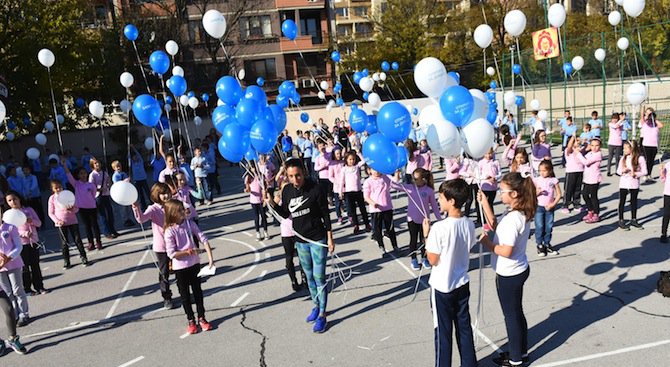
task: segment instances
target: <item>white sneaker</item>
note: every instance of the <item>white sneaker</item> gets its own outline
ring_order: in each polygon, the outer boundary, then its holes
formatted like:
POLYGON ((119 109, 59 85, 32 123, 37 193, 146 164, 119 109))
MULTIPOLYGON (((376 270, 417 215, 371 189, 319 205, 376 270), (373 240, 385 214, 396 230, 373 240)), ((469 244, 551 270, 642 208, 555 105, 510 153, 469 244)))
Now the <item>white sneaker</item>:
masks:
POLYGON ((262 238, 260 232, 257 231, 256 234, 256 240, 260 240, 262 238))

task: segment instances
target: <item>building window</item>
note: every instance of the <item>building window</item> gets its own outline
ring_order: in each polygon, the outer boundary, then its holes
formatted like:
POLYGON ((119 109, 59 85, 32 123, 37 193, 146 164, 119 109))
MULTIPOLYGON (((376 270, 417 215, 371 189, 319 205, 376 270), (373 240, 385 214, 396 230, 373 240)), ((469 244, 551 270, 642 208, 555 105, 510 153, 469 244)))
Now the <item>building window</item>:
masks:
POLYGON ((353 10, 354 15, 360 17, 367 17, 368 9, 368 7, 354 7, 353 10))
POLYGON ((246 76, 245 80, 250 82, 254 82, 258 77, 262 77, 267 80, 273 80, 277 79, 276 63, 274 58, 267 58, 269 59, 253 60, 245 60, 244 67, 246 72, 246 76))
POLYGON ((335 11, 336 15, 340 17, 348 18, 349 16, 349 9, 347 8, 336 8, 335 11))
POLYGON ((107 17, 107 9, 105 6, 101 5, 97 5, 96 7, 95 5, 95 19, 99 21, 105 21, 107 17))
POLYGON ((323 40, 321 32, 321 24, 320 11, 315 12, 305 12, 300 14, 300 34, 304 36, 308 35, 312 37, 312 44, 319 44, 323 43, 323 40))
POLYGON ((351 31, 351 27, 347 25, 337 25, 337 35, 340 36, 346 36, 350 35, 351 31))
POLYGON ((356 32, 361 34, 362 35, 371 33, 371 28, 370 24, 366 23, 360 23, 356 25, 356 32))
POLYGON ((190 41, 194 43, 201 43, 204 38, 203 37, 203 31, 200 20, 196 21, 190 21, 188 24, 188 32, 190 41))
POLYGON ((271 19, 269 15, 264 15, 262 16, 242 17, 240 20, 240 25, 241 39, 258 38, 265 38, 272 37, 272 32, 271 19))

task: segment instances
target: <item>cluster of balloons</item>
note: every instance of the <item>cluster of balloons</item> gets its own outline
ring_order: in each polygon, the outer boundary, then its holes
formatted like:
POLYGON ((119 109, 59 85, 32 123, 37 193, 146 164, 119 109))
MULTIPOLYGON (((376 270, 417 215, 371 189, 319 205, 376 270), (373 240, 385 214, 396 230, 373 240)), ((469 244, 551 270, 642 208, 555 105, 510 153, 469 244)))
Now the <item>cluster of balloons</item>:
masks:
POLYGON ((363 145, 362 152, 366 164, 375 170, 384 174, 392 174, 399 168, 405 165, 407 161, 407 151, 401 144, 408 138, 412 128, 411 114, 405 106, 397 102, 389 102, 380 109, 374 120, 369 117, 364 112, 353 105, 350 117, 350 124, 354 130, 360 132, 363 121, 367 132, 374 131, 367 139, 363 145))
MULTIPOLYGON (((276 98, 276 104, 280 106, 281 108, 285 108, 289 106, 289 103, 293 103, 295 105, 299 105, 301 98, 299 93, 296 88, 295 84, 291 81, 285 81, 280 84, 278 91, 280 92, 276 98)), ((218 92, 218 85, 217 87, 217 94, 218 92)), ((226 101, 222 99, 226 104, 226 101)))

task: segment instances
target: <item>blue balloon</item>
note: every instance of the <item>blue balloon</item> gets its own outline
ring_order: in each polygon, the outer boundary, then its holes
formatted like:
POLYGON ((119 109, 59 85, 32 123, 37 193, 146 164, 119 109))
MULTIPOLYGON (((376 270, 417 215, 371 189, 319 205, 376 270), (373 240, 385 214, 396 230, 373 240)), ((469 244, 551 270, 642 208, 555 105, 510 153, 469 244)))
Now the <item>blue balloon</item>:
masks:
POLYGON ((174 96, 179 97, 183 95, 187 88, 187 84, 186 79, 178 75, 174 75, 168 79, 166 83, 168 89, 172 92, 174 96))
POLYGON ((566 62, 563 66, 563 69, 566 74, 570 74, 575 70, 570 62, 566 62))
POLYGON ((370 135, 374 134, 378 132, 377 121, 377 116, 375 115, 368 115, 368 120, 366 124, 365 131, 367 131, 369 135, 370 135))
POLYGON ((363 109, 355 108, 357 109, 352 109, 351 113, 349 117, 349 123, 352 130, 358 133, 362 133, 366 129, 369 119, 365 111, 363 109))
POLYGON ((407 165, 408 159, 408 153, 406 148, 402 145, 398 145, 397 147, 396 145, 397 155, 397 161, 398 159, 397 169, 399 169, 407 165))
POLYGON ((172 96, 168 96, 170 95, 166 96, 165 97, 165 103, 170 104, 174 103, 173 102, 173 100, 172 96))
POLYGON ((249 150, 247 152, 244 156, 244 158, 248 161, 254 161, 258 160, 258 153, 254 150, 253 146, 250 146, 249 150))
POLYGON ((453 71, 449 71, 451 72, 448 72, 448 76, 449 76, 454 79, 457 83, 458 84, 460 84, 460 77, 458 73, 453 71))
POLYGON ((193 91, 189 91, 187 94, 187 96, 189 99, 195 97, 195 92, 193 91))
POLYGON ((389 62, 388 61, 384 61, 381 63, 381 67, 384 72, 388 72, 389 71, 391 66, 389 62))
POLYGON ((146 94, 142 94, 135 99, 132 108, 135 117, 144 125, 150 127, 155 127, 158 123, 162 114, 162 110, 158 102, 153 96, 146 94))
POLYGON ((295 93, 296 89, 295 84, 292 82, 287 80, 287 81, 282 82, 279 87, 279 93, 285 96, 291 96, 295 93))
POLYGON ((493 81, 491 81, 489 85, 491 87, 489 88, 495 90, 497 87, 497 83, 494 79, 493 81))
POLYGON ((10 130, 12 130, 16 128, 16 123, 12 121, 9 121, 7 124, 7 128, 10 130))
POLYGON ((364 92, 363 95, 363 99, 366 101, 368 101, 369 96, 369 92, 364 92))
POLYGON ((283 131, 285 129, 287 122, 287 117, 286 113, 283 108, 278 105, 270 105, 269 108, 271 111, 274 118, 273 120, 275 125, 276 131, 279 132, 283 131))
POLYGON ((485 93, 486 97, 490 104, 496 100, 496 93, 492 91, 489 91, 485 93))
POLYGON ((300 119, 303 123, 307 123, 309 121, 309 117, 308 113, 304 112, 303 111, 300 115, 300 119))
POLYGON ((23 120, 23 124, 26 126, 27 126, 31 125, 31 121, 29 116, 24 116, 23 120))
POLYGON ((521 74, 522 70, 521 65, 517 64, 513 64, 512 69, 513 73, 516 75, 517 75, 521 74))
POLYGON ((342 89, 342 83, 341 85, 338 81, 338 84, 337 82, 333 88, 334 93, 339 94, 342 89))
POLYGON ((245 127, 240 123, 229 123, 223 130, 219 145, 229 152, 234 154, 236 156, 243 156, 248 151, 250 144, 250 129, 245 127))
POLYGON ((353 74, 353 80, 355 84, 359 84, 359 82, 363 77, 362 73, 358 71, 353 74))
POLYGON ((417 114, 418 116, 419 112, 418 108, 414 107, 412 111, 412 114, 416 116, 417 114))
POLYGON ((489 108, 489 111, 487 115, 487 120, 490 124, 494 125, 497 119, 497 111, 494 109, 489 108))
POLYGON ((442 95, 439 102, 441 111, 444 118, 452 123, 457 127, 464 127, 470 120, 470 118, 474 109, 474 100, 468 89, 462 86, 451 86, 442 95))
POLYGON ((275 129, 273 122, 265 118, 261 118, 252 125, 250 132, 250 143, 257 152, 261 154, 266 154, 271 152, 277 141, 277 137, 278 133, 275 129))
POLYGON ((212 114, 212 120, 214 126, 218 132, 223 133, 223 130, 227 124, 231 123, 235 123, 238 121, 235 117, 235 109, 228 105, 221 105, 214 110, 212 114))
POLYGON ((159 122, 160 122, 160 126, 162 131, 168 130, 169 132, 170 126, 170 122, 168 117, 164 115, 162 117, 161 115, 159 122))
POLYGON ((284 96, 286 95, 279 94, 276 98, 276 103, 280 108, 284 108, 288 107, 289 103, 288 97, 284 96))
POLYGON ((521 96, 516 96, 515 99, 515 104, 516 106, 520 106, 523 105, 524 101, 523 97, 521 96))
POLYGON ((133 41, 133 42, 138 38, 139 32, 137 28, 132 24, 127 24, 124 28, 124 35, 129 41, 133 41))
POLYGON ((381 134, 373 134, 367 138, 367 139, 363 145, 362 153, 366 164, 375 170, 383 174, 393 174, 397 168, 398 164, 397 149, 395 144, 385 136, 381 134))
POLYGON ((256 84, 261 87, 264 86, 265 81, 263 77, 258 77, 256 80, 256 84))
POLYGON ((340 51, 333 51, 331 54, 331 58, 335 63, 339 63, 341 60, 341 56, 339 52, 340 51))
POLYGON ((369 70, 366 68, 365 68, 361 71, 361 75, 364 77, 370 76, 369 75, 369 70))
POLYGON ((292 19, 288 19, 283 22, 281 27, 283 35, 290 40, 295 40, 297 36, 297 28, 296 24, 292 19))
POLYGON ((240 124, 250 129, 255 121, 259 111, 259 105, 257 101, 252 99, 242 99, 237 105, 235 109, 235 116, 240 124))
POLYGON ((384 105, 379 111, 376 118, 378 130, 393 142, 404 142, 408 137, 412 128, 412 120, 409 112, 405 106, 397 102, 391 102, 384 105))
POLYGON ((393 62, 391 65, 392 69, 396 71, 400 70, 399 69, 399 65, 398 62, 393 62))
POLYGON ((296 90, 290 98, 290 101, 295 105, 299 105, 301 100, 301 96, 300 95, 296 90))
POLYGON ((208 93, 204 93, 201 95, 201 99, 205 102, 208 102, 210 97, 208 93))
POLYGON ((234 106, 238 103, 242 96, 242 92, 241 87, 239 83, 234 77, 230 76, 224 76, 217 81, 216 86, 216 93, 219 99, 225 103, 234 106))
POLYGON ((266 94, 261 87, 260 87, 256 85, 251 85, 246 88, 244 97, 247 99, 252 99, 256 101, 259 105, 263 105, 263 106, 267 104, 267 98, 266 94))
POLYGON ((75 105, 79 108, 81 108, 85 106, 86 104, 85 100, 81 97, 78 97, 75 102, 75 105))
POLYGON ((170 60, 168 55, 163 51, 159 50, 154 52, 150 55, 149 62, 151 67, 154 72, 160 75, 165 74, 168 70, 170 66, 170 60))
POLYGON ((343 98, 339 97, 336 100, 336 105, 338 106, 342 106, 344 105, 344 101, 343 98))

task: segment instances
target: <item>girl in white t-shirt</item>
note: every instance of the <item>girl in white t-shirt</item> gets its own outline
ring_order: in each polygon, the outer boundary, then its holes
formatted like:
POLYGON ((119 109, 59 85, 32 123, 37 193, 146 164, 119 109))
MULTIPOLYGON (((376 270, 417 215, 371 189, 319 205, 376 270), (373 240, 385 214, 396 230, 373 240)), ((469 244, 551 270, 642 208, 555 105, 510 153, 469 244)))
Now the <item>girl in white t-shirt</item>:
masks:
POLYGON ((561 192, 558 180, 555 176, 552 161, 545 160, 540 162, 538 169, 540 176, 533 179, 536 189, 538 207, 535 216, 535 233, 538 256, 543 257, 548 254, 557 255, 558 251, 554 250, 551 245, 552 231, 554 223, 554 214, 556 206, 561 201, 561 192))
POLYGON ((498 297, 503 311, 509 342, 509 351, 492 360, 500 366, 516 366, 528 362, 528 328, 522 305, 523 286, 529 275, 529 266, 526 254, 526 248, 530 232, 530 222, 535 216, 537 209, 537 198, 535 185, 529 176, 518 173, 508 173, 502 179, 499 192, 501 196, 501 200, 509 209, 497 220, 494 215, 492 209, 483 193, 478 193, 478 199, 483 208, 487 221, 496 232, 492 238, 485 232, 479 240, 492 252, 491 266, 496 272, 496 285, 498 297))

